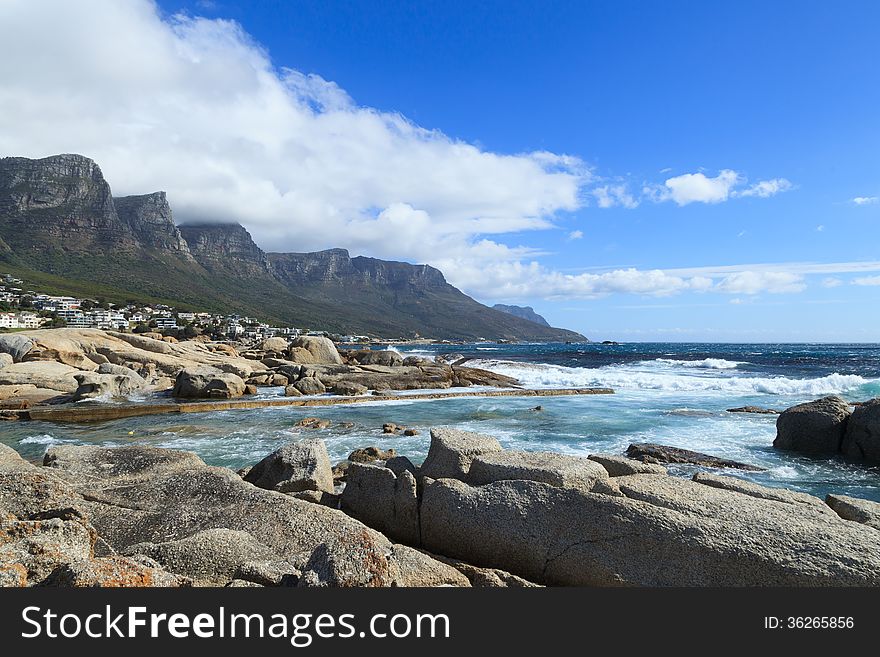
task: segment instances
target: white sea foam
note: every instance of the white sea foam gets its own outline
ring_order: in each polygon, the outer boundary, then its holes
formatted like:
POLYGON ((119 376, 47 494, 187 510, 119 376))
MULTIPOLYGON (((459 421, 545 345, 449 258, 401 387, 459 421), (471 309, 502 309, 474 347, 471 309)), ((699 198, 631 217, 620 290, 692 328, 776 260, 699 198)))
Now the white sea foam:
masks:
POLYGON ((608 387, 624 390, 653 390, 675 392, 715 392, 731 395, 767 394, 772 395, 822 395, 842 393, 875 381, 856 375, 833 374, 818 378, 800 379, 785 377, 731 376, 720 372, 716 376, 705 372, 693 373, 658 370, 641 364, 623 365, 612 365, 599 368, 573 368, 556 365, 526 363, 486 359, 472 361, 470 365, 517 378, 524 386, 537 388, 554 387, 608 387))
POLYGON ((643 361, 647 364, 653 362, 665 365, 689 368, 707 369, 714 370, 730 370, 738 368, 741 365, 748 364, 744 362, 733 361, 717 358, 708 358, 701 360, 683 360, 675 359, 659 358, 654 361, 643 361))
POLYGON ((60 441, 50 434, 43 434, 39 435, 24 437, 20 442, 20 444, 31 444, 50 445, 59 443, 60 441))

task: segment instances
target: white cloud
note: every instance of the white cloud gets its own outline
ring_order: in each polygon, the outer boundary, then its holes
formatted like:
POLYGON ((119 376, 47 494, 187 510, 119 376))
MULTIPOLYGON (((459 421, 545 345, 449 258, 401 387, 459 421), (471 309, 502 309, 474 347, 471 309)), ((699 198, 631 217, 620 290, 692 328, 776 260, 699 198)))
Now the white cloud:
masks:
POLYGON ((833 288, 840 287, 845 282, 839 278, 833 277, 827 277, 822 282, 822 286, 825 288, 833 288))
POLYGON ((533 253, 529 248, 511 248, 486 240, 493 235, 550 228, 557 213, 579 209, 590 171, 577 157, 540 151, 513 155, 490 152, 414 124, 401 115, 360 106, 335 84, 317 75, 273 67, 268 54, 234 22, 181 16, 164 19, 150 0, 120 2, 6 0, 0 6, 0 124, 16 128, 0 131, 0 154, 39 157, 61 152, 79 152, 99 162, 116 195, 166 190, 177 220, 240 221, 251 231, 258 243, 273 250, 311 250, 343 245, 357 253, 432 263, 446 251, 477 262, 487 259, 514 260, 533 253))
POLYGON ((639 206, 639 201, 627 191, 626 185, 621 184, 615 185, 605 185, 592 189, 591 193, 596 199, 598 207, 605 209, 617 206, 621 206, 627 209, 633 209, 639 206))
POLYGON ((664 184, 665 189, 659 190, 658 200, 665 200, 669 199, 681 206, 694 202, 715 203, 725 201, 729 198, 731 190, 740 180, 739 174, 732 170, 726 169, 711 179, 702 173, 689 173, 667 179, 664 184))
POLYGON ((570 240, 577 240, 581 239, 585 236, 584 235, 583 231, 579 230, 576 230, 569 233, 568 238, 570 240))
POLYGON ((864 277, 853 279, 852 284, 859 286, 880 286, 880 276, 874 276, 872 277, 864 277))
POLYGON ((723 169, 715 177, 709 177, 701 172, 684 174, 667 179, 663 185, 647 184, 643 186, 642 195, 655 202, 674 201, 677 205, 682 206, 697 202, 712 204, 720 203, 736 197, 753 197, 766 198, 793 188, 793 184, 785 178, 776 178, 755 183, 743 189, 736 188, 746 183, 746 177, 731 169, 723 169))
POLYGON ((793 188, 792 183, 784 178, 776 178, 771 180, 761 181, 756 183, 741 191, 734 192, 734 196, 747 197, 753 196, 761 198, 767 198, 789 190, 793 188))
POLYGON ((728 275, 715 286, 718 291, 735 294, 755 295, 762 292, 775 293, 793 293, 803 291, 806 287, 802 276, 788 272, 744 271, 728 275))
POLYGON ((880 198, 873 196, 867 197, 863 196, 859 196, 852 199, 852 203, 859 206, 877 204, 880 198))
POLYGON ((823 225, 819 225, 816 227, 816 231, 819 232, 824 232, 825 228, 825 226, 823 225))

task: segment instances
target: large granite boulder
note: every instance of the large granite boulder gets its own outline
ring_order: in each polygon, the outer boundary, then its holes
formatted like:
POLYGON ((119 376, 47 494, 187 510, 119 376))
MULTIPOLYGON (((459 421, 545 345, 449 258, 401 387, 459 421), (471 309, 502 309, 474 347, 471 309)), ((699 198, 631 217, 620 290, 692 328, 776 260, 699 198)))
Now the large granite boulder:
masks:
POLYGON ((428 454, 420 470, 420 475, 436 479, 447 478, 466 479, 473 459, 482 455, 501 451, 501 444, 493 437, 471 432, 448 428, 436 428, 431 430, 431 441, 428 454))
POLYGON ((10 353, 0 352, 0 369, 13 364, 15 362, 14 358, 10 353))
POLYGON ((288 349, 288 342, 286 339, 277 337, 271 337, 263 341, 260 346, 260 350, 266 352, 282 354, 286 353, 288 349))
POLYGON ((845 522, 804 505, 765 499, 671 477, 635 475, 617 478, 626 498, 555 487, 533 481, 501 481, 476 488, 455 480, 424 480, 420 513, 423 548, 481 566, 501 568, 532 581, 549 584, 586 585, 699 586, 769 586, 880 585, 880 533, 845 522))
POLYGON ((318 377, 310 376, 301 379, 294 384, 292 387, 303 395, 316 395, 326 393, 326 387, 318 377))
POLYGON ((244 479, 258 487, 285 493, 291 493, 309 490, 322 491, 330 493, 334 491, 333 477, 328 454, 324 442, 318 439, 309 439, 284 445, 253 466, 244 479))
POLYGON ((73 395, 73 401, 101 397, 127 397, 142 390, 147 383, 138 375, 119 374, 87 372, 73 376, 79 385, 73 395))
POLYGON ((846 429, 841 446, 842 453, 849 458, 860 459, 875 463, 880 463, 880 398, 869 401, 857 406, 847 422, 846 429))
POLYGON ((397 351, 379 350, 364 350, 360 351, 349 352, 348 358, 362 365, 379 365, 391 367, 401 366, 403 363, 403 358, 397 351))
POLYGON ((352 461, 347 469, 346 476, 346 485, 341 496, 341 507, 351 515, 395 540, 411 545, 420 545, 417 485, 415 476, 407 470, 403 470, 396 474, 389 468, 352 461))
POLYGON ((34 348, 35 344, 31 338, 25 335, 12 333, 12 334, 0 335, 0 353, 10 354, 14 362, 20 362, 34 348))
POLYGON ((466 480, 472 485, 482 485, 502 480, 512 479, 538 481, 558 487, 577 488, 587 491, 593 490, 600 483, 608 485, 608 473, 599 463, 583 458, 551 452, 529 452, 509 450, 503 450, 478 455, 471 462, 466 480))
POLYGON ((305 349, 312 357, 312 363, 321 364, 342 364, 343 361, 335 345, 329 338, 317 336, 299 336, 290 343, 290 348, 291 360, 298 363, 306 362, 295 357, 294 349, 305 349))
MULTIPOLYGON (((399 557, 397 549, 386 537, 339 511, 254 486, 227 468, 206 466, 195 454, 163 449, 140 447, 108 448, 64 445, 50 448, 44 460, 48 467, 21 470, 21 466, 10 464, 9 469, 20 477, 39 471, 79 496, 79 504, 102 539, 114 550, 122 552, 137 544, 160 545, 182 540, 208 530, 223 529, 248 533, 275 555, 272 561, 284 561, 303 554, 300 566, 304 567, 311 554, 321 545, 369 545, 371 554, 385 555, 380 570, 389 567, 392 578, 378 577, 373 581, 398 585, 431 577, 445 566, 427 557, 420 560, 399 557)), ((188 545, 176 544, 176 550, 190 549, 201 541, 195 540, 188 545)), ((0 474, 6 459, 0 451, 0 474)), ((333 582, 350 581, 340 576, 331 578, 333 582)), ((166 555, 171 553, 171 546, 163 546, 166 555)))
POLYGON ((172 393, 173 397, 182 398, 228 399, 240 397, 245 393, 245 381, 235 374, 222 372, 214 369, 199 367, 183 369, 177 376, 172 393))
POLYGON ((777 449, 794 451, 814 455, 833 455, 840 452, 851 411, 846 401, 836 395, 824 398, 792 407, 781 413, 777 419, 777 436, 772 445, 777 449))

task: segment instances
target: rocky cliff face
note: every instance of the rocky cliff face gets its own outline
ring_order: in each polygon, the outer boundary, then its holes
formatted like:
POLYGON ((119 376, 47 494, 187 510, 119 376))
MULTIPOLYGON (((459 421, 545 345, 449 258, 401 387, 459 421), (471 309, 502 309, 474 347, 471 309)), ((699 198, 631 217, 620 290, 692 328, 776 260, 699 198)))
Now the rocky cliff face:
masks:
POLYGON ((145 246, 177 252, 183 256, 191 259, 188 244, 173 221, 171 209, 164 192, 160 191, 150 194, 121 197, 114 199, 115 208, 120 220, 145 246))
POLYGON ((427 265, 413 265, 409 263, 388 261, 359 256, 352 259, 346 249, 331 249, 312 253, 272 253, 268 254, 272 266, 276 274, 286 283, 292 285, 300 285, 310 283, 339 283, 365 285, 390 286, 397 289, 409 286, 422 287, 449 286, 440 271, 427 265))
POLYGON ((493 309, 515 316, 540 325, 549 327, 550 325, 543 316, 536 313, 532 307, 528 306, 518 306, 514 305, 494 304, 493 309))
POLYGON ((64 154, 35 160, 15 157, 0 159, 0 236, 13 248, 27 248, 39 250, 129 250, 137 246, 137 241, 127 227, 119 221, 110 189, 98 165, 93 161, 80 155, 64 154))
POLYGON ((244 275, 271 275, 272 269, 268 257, 253 241, 246 229, 238 224, 203 223, 180 225, 180 232, 189 247, 190 252, 197 261, 211 271, 223 271, 234 272, 244 275))
POLYGON ((349 278, 357 274, 347 250, 343 249, 331 249, 312 253, 269 253, 268 257, 275 272, 286 284, 299 285, 309 283, 324 283, 349 278))

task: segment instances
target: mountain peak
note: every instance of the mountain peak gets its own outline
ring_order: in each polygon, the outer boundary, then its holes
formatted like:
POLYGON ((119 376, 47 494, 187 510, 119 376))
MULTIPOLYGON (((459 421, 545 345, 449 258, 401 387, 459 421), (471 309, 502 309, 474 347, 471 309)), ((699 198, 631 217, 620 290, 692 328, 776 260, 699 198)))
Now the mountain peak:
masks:
POLYGON ((544 317, 536 313, 531 306, 518 306, 514 305, 494 304, 493 309, 521 318, 539 325, 549 327, 550 325, 544 317))

